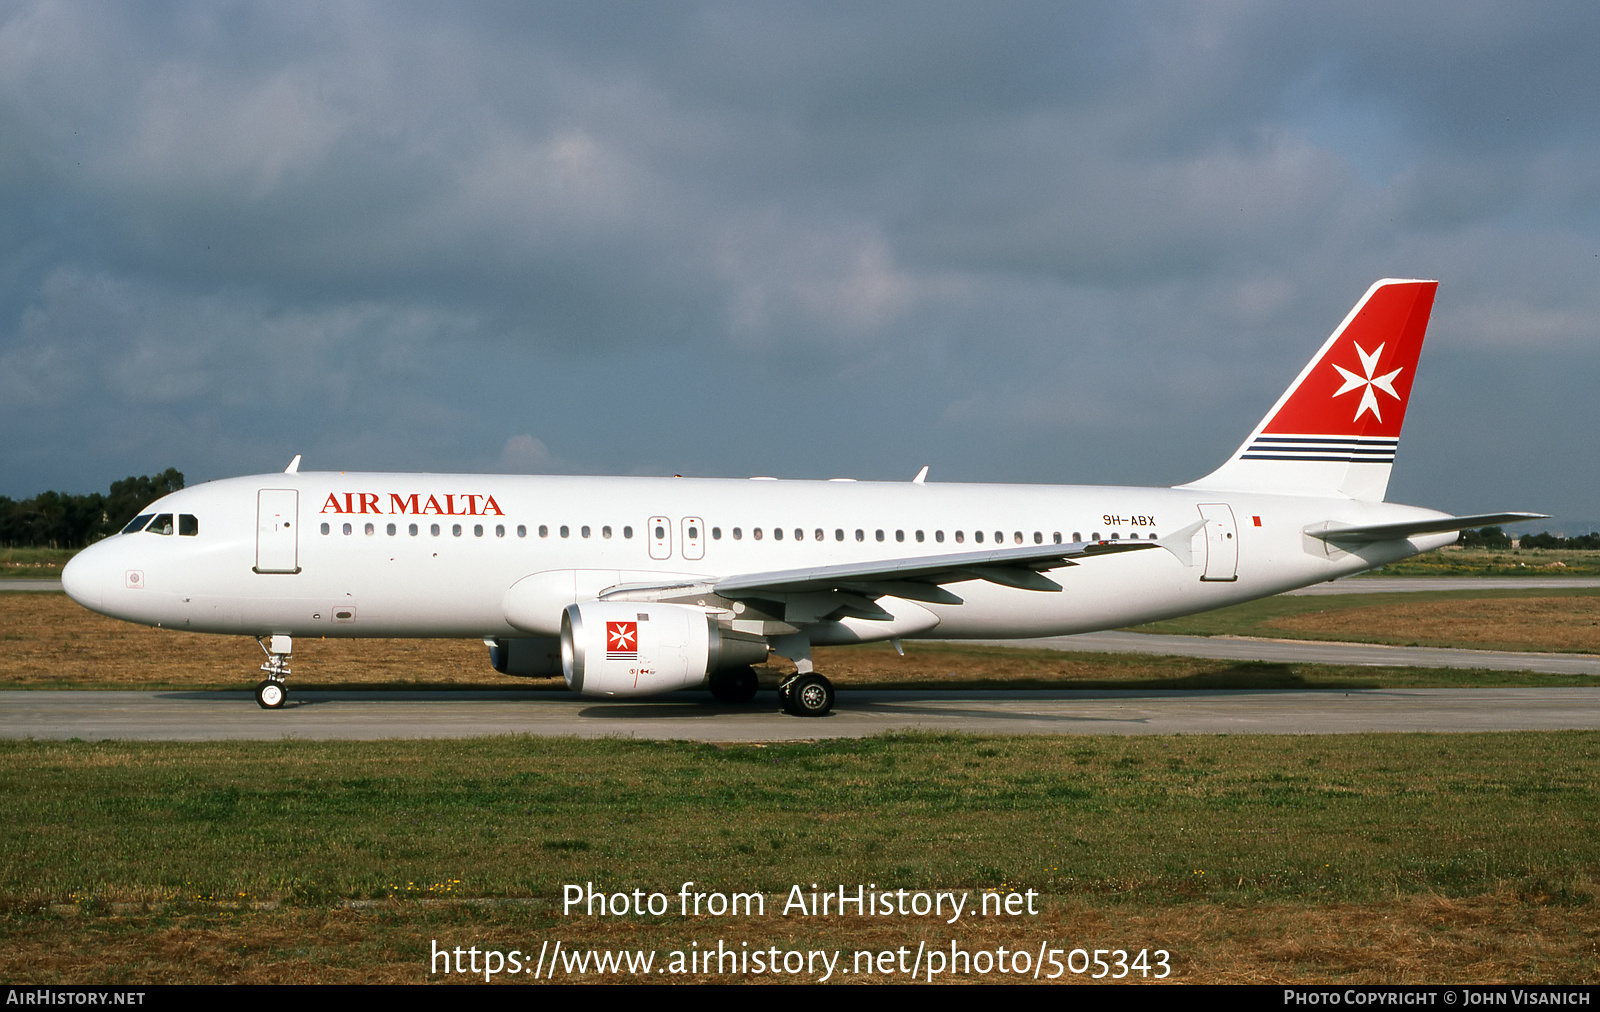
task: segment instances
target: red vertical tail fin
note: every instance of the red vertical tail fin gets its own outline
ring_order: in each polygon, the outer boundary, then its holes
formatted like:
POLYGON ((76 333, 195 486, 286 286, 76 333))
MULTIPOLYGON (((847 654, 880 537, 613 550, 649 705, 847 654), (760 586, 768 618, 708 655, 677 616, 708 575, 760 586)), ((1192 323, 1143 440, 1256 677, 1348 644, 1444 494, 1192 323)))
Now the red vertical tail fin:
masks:
POLYGON ((1238 450, 1217 470, 1183 488, 1324 496, 1381 501, 1385 494, 1437 285, 1435 281, 1385 279, 1374 284, 1238 450))

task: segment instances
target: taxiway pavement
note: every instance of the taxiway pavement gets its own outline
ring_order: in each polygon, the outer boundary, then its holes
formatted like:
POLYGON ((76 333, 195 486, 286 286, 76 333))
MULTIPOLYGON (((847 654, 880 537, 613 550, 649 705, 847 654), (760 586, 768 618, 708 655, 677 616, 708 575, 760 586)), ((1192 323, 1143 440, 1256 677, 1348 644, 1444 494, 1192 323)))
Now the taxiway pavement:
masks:
POLYGON ((773 741, 866 736, 899 729, 996 734, 1315 734, 1373 732, 1457 732, 1600 729, 1600 692, 1579 688, 1528 689, 1218 690, 916 691, 841 691, 834 713, 822 718, 796 718, 778 712, 772 692, 745 706, 713 703, 706 693, 614 702, 582 699, 560 692, 291 692, 291 705, 280 711, 262 711, 245 692, 25 691, 0 692, 0 737, 14 739, 228 740, 449 738, 504 734, 604 736, 713 741, 773 741))

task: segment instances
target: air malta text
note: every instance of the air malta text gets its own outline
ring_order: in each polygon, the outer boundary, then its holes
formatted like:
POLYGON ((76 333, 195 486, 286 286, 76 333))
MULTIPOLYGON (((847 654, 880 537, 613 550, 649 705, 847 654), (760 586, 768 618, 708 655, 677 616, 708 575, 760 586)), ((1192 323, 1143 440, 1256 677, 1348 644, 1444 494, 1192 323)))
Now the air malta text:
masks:
POLYGON ((406 496, 396 493, 388 493, 387 508, 381 493, 346 492, 329 494, 319 513, 356 514, 480 516, 505 515, 492 495, 474 494, 447 494, 443 496, 429 495, 423 498, 419 492, 406 496))

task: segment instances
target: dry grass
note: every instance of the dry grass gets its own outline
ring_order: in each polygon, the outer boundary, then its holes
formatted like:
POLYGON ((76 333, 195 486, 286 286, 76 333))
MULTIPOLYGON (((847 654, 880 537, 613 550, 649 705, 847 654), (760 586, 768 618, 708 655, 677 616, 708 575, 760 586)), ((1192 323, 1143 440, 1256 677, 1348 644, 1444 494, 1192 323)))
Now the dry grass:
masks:
MULTIPOLYGON (((1240 907, 1201 903, 1179 906, 1091 905, 1069 898, 1043 897, 1043 914, 1021 925, 973 922, 956 931, 930 919, 843 927, 795 924, 791 919, 727 919, 710 928, 679 921, 562 919, 546 909, 396 902, 362 909, 338 908, 57 915, 12 919, 0 928, 0 975, 33 983, 407 983, 478 980, 429 974, 431 943, 538 953, 541 943, 561 939, 565 948, 656 949, 660 966, 670 950, 717 944, 843 950, 842 967, 851 965, 853 951, 958 945, 969 951, 1002 946, 1037 953, 1041 939, 1053 947, 1168 949, 1174 983, 1465 983, 1591 981, 1596 978, 1600 907, 1573 909, 1530 904, 1514 894, 1497 894, 1464 899, 1418 896, 1364 904, 1315 905, 1280 903, 1240 907)), ((766 976, 655 975, 653 982, 694 983, 785 979, 766 976)), ((906 977, 834 976, 836 982, 900 982, 906 977)), ((1004 974, 949 976, 944 980, 1006 980, 1004 974)), ((526 977, 501 976, 498 983, 533 983, 526 977)), ((1061 983, 1089 983, 1083 976, 1065 974, 1061 983)))
MULTIPOLYGON (((884 644, 818 649, 815 662, 838 686, 852 688, 1199 688, 1416 687, 1591 684, 1581 676, 1451 671, 1447 669, 1372 668, 1230 662, 1198 658, 1090 654, 929 643, 907 643, 904 658, 884 644)), ((245 689, 258 682, 263 655, 251 638, 180 632, 131 624, 90 612, 59 593, 0 593, 0 688, 245 689)), ((299 639, 295 641, 292 682, 299 688, 391 687, 565 690, 560 678, 528 679, 499 675, 489 666, 486 648, 477 640, 407 639, 299 639)), ((1338 625, 1339 615, 1372 613, 1378 618, 1396 608, 1386 605, 1305 616, 1277 616, 1285 621, 1304 619, 1334 621, 1332 638, 1358 638, 1350 625, 1338 625)), ((1433 605, 1447 618, 1483 604, 1517 605, 1516 601, 1463 601, 1433 605)), ((1262 627, 1259 617, 1246 627, 1199 631, 1282 636, 1262 627)), ((764 684, 773 685, 792 665, 777 659, 773 667, 761 670, 764 684)), ((1600 596, 1561 599, 1570 610, 1600 606, 1600 596)), ((1539 649, 1553 649, 1544 633, 1539 631, 1539 649)))
MULTIPOLYGON (((121 688, 250 686, 260 679, 258 668, 264 657, 252 639, 165 630, 131 624, 90 612, 60 593, 0 593, 0 685, 11 687, 117 687, 121 688)), ((323 683, 529 686, 527 680, 502 677, 489 668, 486 649, 480 642, 468 640, 373 640, 339 641, 297 639, 293 677, 297 685, 313 687, 323 683)))
POLYGON ((1549 596, 1543 597, 1491 598, 1394 603, 1280 617, 1263 623, 1266 628, 1321 637, 1419 644, 1463 644, 1488 649, 1575 652, 1600 652, 1600 596, 1549 596))

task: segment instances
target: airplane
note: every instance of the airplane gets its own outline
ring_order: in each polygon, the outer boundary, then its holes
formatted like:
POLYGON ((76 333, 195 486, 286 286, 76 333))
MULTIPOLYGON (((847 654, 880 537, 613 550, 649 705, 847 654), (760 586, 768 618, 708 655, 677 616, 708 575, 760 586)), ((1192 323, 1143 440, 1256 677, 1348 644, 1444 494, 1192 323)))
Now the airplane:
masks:
POLYGON ((910 482, 301 472, 297 455, 283 473, 206 482, 162 497, 116 534, 80 552, 63 570, 63 588, 79 604, 108 616, 159 627, 255 637, 266 656, 255 700, 266 710, 285 706, 294 637, 482 637, 495 670, 509 675, 562 678, 577 693, 609 699, 708 687, 718 699, 749 702, 759 690, 753 666, 779 654, 796 665, 777 693, 784 710, 797 716, 824 716, 835 706, 834 686, 811 662, 815 646, 913 639, 999 639, 1063 635, 1122 627, 1214 609, 1365 571, 1454 542, 1462 529, 1539 518, 1534 512, 1458 516, 1384 501, 1437 281, 1386 279, 1373 285, 1232 456, 1205 477, 1170 488, 935 483, 922 471, 910 482))

